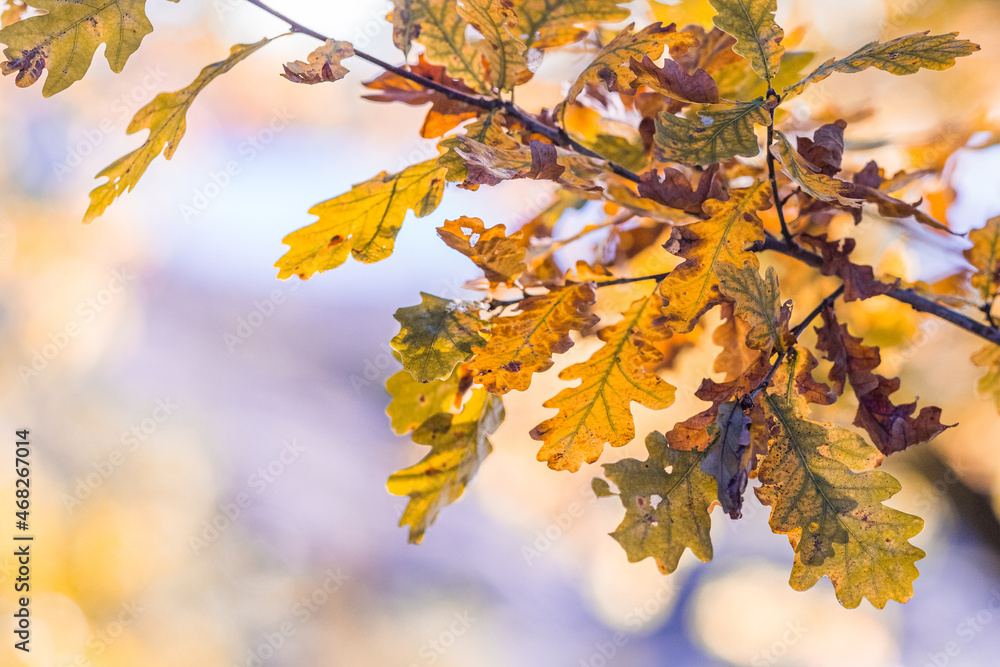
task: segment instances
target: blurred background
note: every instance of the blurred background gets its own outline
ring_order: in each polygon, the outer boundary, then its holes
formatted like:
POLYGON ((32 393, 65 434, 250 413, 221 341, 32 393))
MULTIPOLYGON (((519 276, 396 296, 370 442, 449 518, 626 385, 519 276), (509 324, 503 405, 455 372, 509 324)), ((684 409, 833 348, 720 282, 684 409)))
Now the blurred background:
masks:
MULTIPOLYGON (((433 228, 462 214, 517 228, 552 200, 547 185, 518 181, 472 193, 449 187, 437 212, 404 225, 392 258, 375 265, 348 264, 305 282, 275 280, 282 236, 313 221, 307 209, 384 170, 392 172, 437 154, 433 143, 417 137, 424 109, 365 102, 361 83, 379 72, 356 58, 345 62, 352 74, 336 84, 297 87, 278 77, 281 62, 306 56, 316 46, 307 37, 286 37, 206 88, 188 116, 188 134, 172 161, 157 159, 140 184, 90 227, 80 223, 94 174, 144 140, 124 133, 133 114, 161 91, 180 89, 235 44, 282 32, 285 26, 240 0, 170 3, 152 1, 148 11, 156 29, 118 77, 99 53, 86 79, 51 100, 4 79, 0 94, 0 431, 32 430, 33 651, 15 651, 5 629, 0 664, 43 666, 400 666, 805 665, 994 665, 1000 648, 1000 420, 991 399, 977 395, 973 337, 881 298, 844 310, 854 327, 883 348, 882 374, 901 374, 905 391, 943 408, 945 423, 962 423, 925 447, 893 457, 886 466, 905 487, 890 503, 927 520, 915 543, 926 551, 911 603, 843 610, 826 579, 804 594, 788 588, 792 549, 766 527, 768 513, 749 492, 742 522, 714 513, 715 561, 704 565, 687 553, 677 573, 663 578, 650 560, 631 565, 609 534, 624 513, 615 499, 595 502, 589 486, 597 465, 571 476, 538 464, 528 430, 549 414, 538 406, 558 390, 560 364, 506 401, 508 417, 478 478, 462 500, 442 513, 419 548, 396 525, 406 501, 385 492, 386 476, 423 456, 422 449, 389 431, 383 382, 398 369, 387 342, 399 331, 392 312, 419 301, 419 291, 456 298, 476 267, 439 241, 433 228)), ((807 128, 838 114, 848 117, 852 167, 876 156, 887 171, 945 163, 955 194, 942 181, 930 204, 962 232, 1000 213, 1000 149, 980 148, 999 119, 1000 7, 994 0, 782 0, 778 19, 786 29, 810 28, 798 48, 818 51, 815 63, 873 40, 924 30, 959 31, 984 49, 948 72, 896 78, 877 71, 829 80, 795 104, 788 122, 807 128)), ((961 241, 940 252, 939 237, 864 222, 860 235, 868 261, 911 280, 935 282, 960 265, 961 241)), ((396 63, 384 0, 326 3, 275 0, 276 7, 314 28, 396 63)), ((662 414, 635 408, 638 433, 665 429, 700 409, 692 394, 716 350, 703 339, 666 376, 679 387, 677 405, 662 414)), ((517 100, 529 110, 554 105, 586 54, 551 55, 517 100)), ((0 552, 0 614, 10 619, 16 565, 6 545, 0 552)), ((12 465, 0 464, 0 499, 13 497, 12 465)), ((848 425, 853 410, 847 405, 818 415, 848 425)), ((603 459, 644 456, 638 442, 603 459)), ((635 2, 636 21, 649 21, 650 5, 635 2)))

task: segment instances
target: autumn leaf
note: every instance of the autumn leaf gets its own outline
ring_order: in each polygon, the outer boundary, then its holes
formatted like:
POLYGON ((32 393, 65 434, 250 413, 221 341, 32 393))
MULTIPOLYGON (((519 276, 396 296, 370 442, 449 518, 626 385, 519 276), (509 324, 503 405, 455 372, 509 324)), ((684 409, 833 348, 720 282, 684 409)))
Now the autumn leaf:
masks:
MULTIPOLYGON (((420 136, 426 138, 440 137, 466 120, 477 117, 484 112, 480 108, 469 105, 460 100, 453 99, 438 91, 431 89, 407 79, 392 71, 386 71, 375 79, 364 83, 365 87, 379 92, 363 96, 364 99, 377 102, 400 102, 413 106, 420 106, 431 103, 431 108, 428 112, 420 131, 420 136)), ((462 93, 476 93, 459 80, 448 76, 444 67, 428 63, 421 54, 417 64, 410 67, 410 72, 462 93)))
POLYGON ((770 150, 781 166, 783 170, 801 189, 804 193, 818 200, 837 203, 847 207, 859 207, 862 201, 854 197, 855 188, 853 184, 825 175, 795 151, 783 133, 775 130, 775 143, 770 150))
POLYGON ((492 86, 499 90, 510 90, 532 78, 524 55, 525 47, 510 31, 517 27, 518 20, 511 0, 461 0, 458 9, 459 15, 483 35, 484 39, 477 43, 489 67, 489 75, 492 86))
POLYGON ((756 267, 752 265, 736 266, 728 262, 719 262, 716 268, 720 282, 719 289, 723 295, 734 303, 735 314, 750 325, 746 340, 748 347, 767 353, 771 348, 783 353, 785 349, 785 340, 788 335, 788 325, 791 313, 790 304, 781 304, 776 273, 773 267, 767 267, 766 279, 762 279, 756 267))
POLYGON ((983 304, 989 308, 1000 293, 1000 216, 988 220, 983 228, 974 230, 969 233, 969 239, 973 242, 973 247, 965 251, 965 257, 975 267, 976 273, 971 277, 972 286, 979 290, 983 304))
POLYGON ((674 23, 664 27, 661 23, 653 23, 634 34, 634 23, 624 28, 607 44, 587 66, 571 87, 566 99, 566 103, 572 103, 584 89, 587 84, 605 82, 611 90, 628 90, 636 77, 630 66, 631 59, 649 57, 655 60, 661 56, 666 45, 683 49, 685 44, 693 44, 694 40, 688 33, 677 32, 674 23))
POLYGON ((788 397, 768 393, 763 396, 767 413, 774 424, 772 444, 757 473, 762 486, 755 490, 761 502, 772 507, 770 525, 775 533, 787 535, 796 553, 790 581, 795 590, 807 590, 825 575, 831 579, 838 599, 846 608, 856 608, 864 597, 881 610, 890 599, 905 603, 912 595, 912 582, 919 576, 914 563, 926 555, 907 541, 922 530, 923 520, 882 504, 900 490, 899 482, 885 472, 870 470, 882 461, 879 452, 854 433, 834 426, 813 422, 801 416, 788 397))
POLYGON ((459 147, 455 149, 464 161, 466 172, 465 184, 483 184, 493 186, 505 181, 517 179, 550 180, 582 193, 600 192, 602 188, 595 182, 606 172, 605 164, 596 159, 534 139, 527 145, 517 143, 505 135, 502 143, 495 145, 479 142, 466 135, 456 137, 459 147))
POLYGON ((387 413, 391 420, 392 429, 398 434, 404 434, 414 430, 431 417, 439 413, 448 412, 455 408, 462 394, 461 387, 463 374, 455 371, 446 379, 440 379, 429 382, 418 382, 407 370, 402 370, 390 377, 386 383, 386 389, 392 398, 387 408, 387 413))
POLYGON ((1000 413, 1000 346, 990 344, 980 350, 973 356, 972 360, 976 365, 987 369, 987 374, 979 380, 978 387, 979 391, 988 396, 993 395, 998 413, 1000 413))
POLYGON ((725 512, 733 519, 741 519, 743 495, 749 476, 750 419, 737 402, 728 402, 719 407, 717 420, 708 426, 708 434, 713 440, 700 465, 701 471, 710 475, 716 479, 717 487, 717 498, 725 512))
POLYGON ((657 170, 648 171, 641 174, 637 190, 640 195, 668 207, 678 209, 697 216, 703 215, 703 205, 709 199, 724 199, 728 196, 723 187, 718 165, 712 165, 700 174, 697 187, 693 187, 687 176, 676 168, 665 168, 661 177, 657 170))
POLYGON ((747 250, 750 245, 764 239, 763 223, 756 213, 770 206, 770 191, 765 181, 758 181, 749 188, 733 191, 728 201, 708 200, 704 205, 708 220, 676 228, 667 249, 685 260, 660 283, 660 293, 666 302, 662 312, 665 326, 679 333, 690 332, 703 314, 724 300, 719 290, 720 277, 717 270, 722 261, 741 266, 747 262, 756 268, 759 264, 755 254, 747 250))
POLYGON ((465 157, 461 152, 464 148, 463 142, 467 141, 490 148, 502 148, 510 150, 517 150, 518 142, 504 132, 498 123, 499 115, 494 111, 472 123, 467 124, 464 129, 464 134, 446 137, 439 142, 438 149, 441 153, 437 160, 439 166, 445 168, 445 181, 459 183, 459 187, 474 190, 478 189, 479 183, 469 183, 469 171, 465 157))
POLYGON ((492 287, 502 283, 512 285, 518 276, 525 271, 524 261, 526 250, 521 241, 521 232, 506 236, 506 228, 502 223, 487 229, 480 218, 463 217, 448 221, 437 230, 438 234, 447 245, 470 258, 484 273, 492 287))
POLYGON ((702 562, 711 560, 713 552, 710 534, 711 522, 710 511, 716 501, 716 480, 700 468, 705 452, 684 452, 669 448, 666 437, 654 431, 646 439, 645 444, 648 454, 647 460, 626 459, 603 466, 606 476, 619 488, 619 498, 626 511, 623 521, 611 535, 624 549, 630 562, 639 562, 651 556, 662 573, 668 574, 676 570, 680 557, 688 547, 702 562))
POLYGON ((350 256, 361 262, 372 263, 386 258, 392 253, 396 236, 408 211, 412 210, 417 217, 423 217, 434 211, 440 202, 444 187, 445 171, 434 159, 411 166, 396 174, 382 173, 368 181, 355 185, 349 192, 315 206, 308 212, 319 217, 316 222, 285 237, 282 241, 291 248, 276 264, 281 279, 295 275, 306 280, 316 273, 339 267, 350 256))
POLYGON ((284 72, 281 76, 294 83, 298 83, 312 85, 324 82, 333 82, 343 78, 350 71, 341 64, 342 60, 354 55, 354 49, 350 42, 330 39, 308 55, 308 62, 297 60, 283 65, 284 72))
POLYGON ((493 393, 504 394, 512 390, 525 391, 529 387, 532 374, 543 372, 553 365, 552 355, 565 353, 574 344, 569 334, 571 330, 584 331, 597 325, 598 317, 588 312, 596 299, 593 283, 582 283, 556 288, 544 295, 530 297, 518 303, 518 312, 512 316, 496 317, 490 321, 490 340, 484 347, 477 347, 469 367, 476 374, 475 381, 493 393))
POLYGON ((467 21, 459 14, 457 0, 393 0, 394 8, 390 14, 394 28, 393 35, 395 44, 407 55, 413 42, 417 42, 425 47, 424 57, 428 62, 444 66, 450 75, 461 79, 470 87, 481 92, 489 92, 490 88, 479 49, 468 41, 466 35, 467 21))
POLYGON ((730 382, 740 377, 744 372, 760 355, 760 351, 751 349, 745 345, 750 326, 735 314, 733 303, 723 303, 721 309, 722 323, 715 328, 712 335, 712 342, 722 348, 713 364, 713 370, 718 373, 724 373, 724 382, 730 382))
MULTIPOLYGON (((144 129, 149 129, 149 135, 142 146, 108 166, 97 175, 97 179, 107 177, 108 181, 95 188, 90 194, 91 203, 84 217, 84 223, 90 223, 105 212, 114 200, 137 185, 139 180, 153 160, 162 152, 166 159, 171 159, 186 131, 186 114, 197 95, 211 82, 231 69, 272 40, 264 39, 253 44, 243 44, 232 47, 228 58, 203 68, 193 83, 179 91, 159 94, 148 104, 137 112, 126 130, 129 135, 144 129)), ((33 20, 29 19, 15 25, 33 20)))
POLYGON ((665 59, 662 66, 657 67, 649 55, 645 55, 641 62, 632 57, 628 64, 636 79, 630 83, 632 87, 646 86, 662 94, 687 103, 716 104, 721 101, 717 84, 708 72, 700 68, 690 75, 679 63, 670 59, 665 59))
POLYGON ((629 17, 629 10, 619 6, 625 4, 624 0, 518 0, 517 4, 518 24, 517 28, 518 36, 528 49, 547 49, 562 46, 579 41, 587 35, 590 27, 602 22, 619 22, 629 17))
POLYGON ((21 20, 29 8, 23 0, 10 0, 0 16, 0 24, 4 27, 8 26, 21 20))
POLYGON ((753 157, 761 152, 754 125, 769 126, 771 119, 762 99, 750 102, 703 106, 697 113, 698 118, 688 118, 665 112, 659 115, 656 122, 655 141, 658 159, 665 162, 676 162, 693 165, 708 165, 728 160, 736 156, 753 157))
POLYGON ((815 379, 813 373, 819 364, 812 352, 806 347, 797 344, 790 347, 783 361, 772 379, 771 385, 776 392, 783 392, 785 396, 793 397, 806 403, 821 405, 831 405, 836 402, 838 393, 833 391, 828 385, 815 379))
POLYGON ((916 410, 917 402, 896 406, 889 396, 900 388, 900 378, 888 379, 871 371, 879 365, 881 360, 878 348, 864 345, 861 339, 850 335, 846 326, 839 324, 832 309, 828 308, 822 311, 824 325, 817 329, 818 338, 817 347, 833 365, 828 373, 838 395, 844 391, 845 381, 849 381, 858 399, 859 405, 854 425, 866 430, 879 450, 888 455, 932 439, 949 427, 940 423, 941 409, 936 407, 924 407, 915 419, 912 415, 916 410))
POLYGON ((441 509, 457 500, 475 475, 483 461, 493 451, 489 436, 495 432, 505 417, 501 399, 483 390, 475 390, 460 414, 440 413, 428 418, 413 434, 413 441, 418 444, 430 446, 432 450, 415 465, 399 471, 389 477, 387 488, 391 494, 411 497, 398 525, 410 525, 409 542, 420 543, 426 530, 436 519, 441 509))
POLYGON ((948 69, 955 65, 957 58, 970 55, 980 49, 979 45, 966 40, 956 40, 958 33, 930 36, 928 31, 898 38, 888 42, 871 42, 843 59, 830 59, 797 83, 784 90, 782 95, 786 98, 800 94, 809 85, 825 79, 835 72, 854 73, 873 67, 897 75, 914 74, 922 68, 939 71, 948 69))
POLYGON ((43 68, 50 71, 43 87, 43 96, 49 97, 64 90, 84 77, 99 46, 105 44, 105 55, 113 72, 120 73, 131 55, 138 49, 143 38, 154 30, 145 13, 145 0, 108 0, 104 2, 88 3, 71 0, 31 0, 30 6, 46 13, 21 20, 0 30, 0 42, 7 45, 3 53, 8 60, 0 68, 5 76, 17 72, 16 82, 19 87, 28 87, 40 78, 43 68))
POLYGON ((713 25, 712 20, 716 14, 716 10, 711 5, 709 0, 678 0, 670 4, 653 0, 648 0, 652 12, 653 18, 660 21, 672 21, 682 26, 693 24, 709 27, 713 25))
POLYGON ((599 458, 606 443, 616 447, 627 445, 636 436, 630 406, 633 401, 653 410, 665 409, 674 402, 674 387, 643 367, 655 365, 662 356, 651 343, 668 335, 656 322, 662 302, 654 286, 650 286, 646 295, 633 303, 620 321, 601 330, 597 336, 604 344, 585 362, 574 364, 559 373, 560 380, 581 380, 579 385, 563 389, 558 395, 542 404, 547 408, 557 408, 559 412, 532 430, 531 438, 544 442, 536 457, 556 470, 577 471, 582 463, 592 463, 599 458))
POLYGON ((821 173, 827 176, 834 176, 841 171, 844 149, 844 131, 848 125, 844 120, 839 120, 834 123, 823 125, 816 130, 812 138, 803 136, 797 139, 797 147, 798 153, 821 173))
POLYGON ((444 299, 421 292, 422 301, 420 305, 398 309, 394 316, 401 326, 400 333, 391 341, 392 347, 400 353, 404 368, 419 382, 428 382, 449 377, 458 364, 467 360, 473 355, 473 346, 482 345, 487 341, 478 333, 484 324, 467 304, 444 299))
POLYGON ((774 80, 779 70, 784 49, 781 43, 785 33, 775 22, 775 13, 777 9, 777 0, 711 0, 711 4, 719 14, 713 19, 715 26, 736 38, 737 42, 733 47, 734 51, 748 60, 759 77, 769 82, 774 80))
POLYGON ((850 261, 850 256, 856 245, 855 239, 849 238, 833 242, 827 240, 826 235, 812 236, 803 234, 799 236, 802 243, 819 251, 823 259, 821 270, 822 275, 840 277, 844 284, 844 302, 866 299, 885 294, 900 285, 897 278, 892 285, 875 280, 873 267, 855 264, 850 261))

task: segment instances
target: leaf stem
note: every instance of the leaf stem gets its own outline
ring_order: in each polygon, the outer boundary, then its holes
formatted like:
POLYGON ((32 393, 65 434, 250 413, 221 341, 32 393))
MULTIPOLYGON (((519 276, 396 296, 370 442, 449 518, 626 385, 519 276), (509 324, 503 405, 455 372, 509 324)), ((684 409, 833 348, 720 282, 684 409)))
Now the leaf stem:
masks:
MULTIPOLYGON (((529 113, 510 101, 497 97, 486 97, 464 93, 399 67, 390 64, 361 50, 354 49, 355 56, 407 80, 440 93, 450 99, 488 111, 501 110, 518 119, 531 132, 543 136, 556 145, 570 149, 579 154, 606 162, 611 171, 635 183, 640 183, 640 178, 637 174, 574 140, 563 129, 545 124, 529 113)), ((246 0, 246 1, 287 24, 293 32, 309 36, 321 41, 328 41, 328 37, 297 22, 267 5, 261 0, 246 0)))

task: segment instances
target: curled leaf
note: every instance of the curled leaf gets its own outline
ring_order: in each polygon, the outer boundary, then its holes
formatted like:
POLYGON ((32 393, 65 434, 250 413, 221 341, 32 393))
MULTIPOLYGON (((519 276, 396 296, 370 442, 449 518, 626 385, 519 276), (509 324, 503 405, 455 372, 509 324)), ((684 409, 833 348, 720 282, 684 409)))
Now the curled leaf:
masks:
POLYGON ((354 55, 354 49, 350 42, 330 39, 308 55, 308 63, 298 60, 287 63, 283 66, 284 72, 281 76, 294 83, 312 85, 324 82, 333 82, 343 78, 350 71, 341 64, 342 60, 354 55))

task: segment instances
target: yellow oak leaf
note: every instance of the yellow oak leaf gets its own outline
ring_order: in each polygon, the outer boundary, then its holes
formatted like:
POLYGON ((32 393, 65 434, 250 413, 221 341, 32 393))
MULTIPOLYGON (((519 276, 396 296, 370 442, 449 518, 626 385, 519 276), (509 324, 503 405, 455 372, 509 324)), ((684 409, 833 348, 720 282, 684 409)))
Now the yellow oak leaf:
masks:
POLYGON ((460 15, 485 37, 478 45, 489 67, 489 79, 493 87, 499 90, 510 90, 532 77, 524 54, 525 46, 510 32, 517 27, 518 20, 510 0, 461 0, 458 10, 460 15))
POLYGON ((490 87, 479 49, 467 40, 466 31, 469 23, 459 14, 457 0, 393 0, 394 8, 390 15, 394 28, 394 39, 397 46, 408 54, 412 43, 417 42, 425 48, 424 57, 428 62, 445 66, 449 75, 461 79, 470 87, 481 92, 488 92, 490 87))
POLYGON ((137 112, 127 129, 129 135, 144 129, 149 129, 149 135, 142 146, 108 166, 97 175, 97 180, 106 177, 108 181, 95 188, 90 194, 91 203, 84 217, 84 223, 90 223, 105 212, 116 198, 135 187, 150 164, 162 152, 166 159, 171 159, 186 131, 186 114, 198 94, 210 83, 271 41, 271 39, 264 39, 253 44, 244 44, 233 46, 227 59, 204 67, 193 83, 179 91, 159 94, 148 104, 137 112))
POLYGON ((702 562, 711 560, 713 551, 710 533, 711 523, 710 511, 716 501, 716 480, 700 468, 707 453, 698 451, 680 451, 669 448, 666 437, 654 431, 646 439, 645 444, 648 454, 647 460, 626 459, 603 466, 606 475, 619 489, 619 498, 626 511, 623 520, 611 535, 625 549, 629 562, 639 562, 649 557, 653 558, 662 573, 668 574, 676 570, 680 557, 688 547, 702 562))
POLYGON ((350 42, 330 39, 308 55, 308 62, 297 60, 283 65, 284 72, 281 76, 294 83, 298 83, 312 85, 324 82, 333 82, 341 79, 350 71, 340 63, 343 60, 354 55, 354 49, 350 42))
POLYGON ((501 224, 487 229, 481 219, 463 216, 457 219, 446 221, 444 225, 436 230, 447 245, 470 258, 484 273, 492 287, 502 283, 512 285, 518 276, 526 270, 524 262, 526 252, 520 231, 507 237, 505 225, 501 224))
POLYGON ((441 509, 457 500, 475 475, 483 461, 493 451, 489 436, 494 433, 504 419, 504 411, 501 399, 483 390, 474 390, 460 414, 440 413, 429 418, 412 434, 413 441, 418 444, 430 446, 432 450, 416 464, 392 474, 387 482, 387 489, 391 494, 411 497, 400 520, 400 526, 410 525, 409 542, 420 543, 426 530, 436 519, 441 509))
POLYGON ((387 408, 387 413, 391 420, 392 429, 399 434, 404 434, 414 430, 428 419, 438 413, 449 412, 458 407, 462 394, 461 386, 467 374, 457 371, 447 378, 426 382, 417 382, 407 370, 402 370, 389 378, 386 383, 386 389, 392 398, 387 408))
POLYGON ((604 344, 586 361, 566 368, 558 375, 562 380, 581 380, 579 385, 566 388, 543 405, 547 408, 559 408, 559 413, 531 430, 531 438, 544 442, 537 455, 538 461, 546 461, 552 469, 575 471, 585 462, 590 463, 598 460, 606 443, 616 447, 627 445, 636 435, 630 407, 633 400, 650 409, 665 409, 673 403, 675 388, 646 368, 654 365, 663 357, 653 343, 669 337, 669 332, 657 322, 662 301, 655 286, 649 286, 645 295, 634 302, 620 321, 601 330, 597 336, 604 344))
POLYGON ((798 412, 794 398, 768 393, 764 395, 765 408, 773 424, 771 446, 757 473, 762 486, 755 490, 761 502, 772 507, 770 526, 775 533, 788 535, 796 555, 789 584, 796 590, 807 590, 824 576, 828 576, 843 607, 856 608, 864 597, 880 609, 891 599, 904 603, 912 597, 912 583, 919 574, 914 563, 926 555, 907 541, 922 530, 923 520, 882 504, 900 490, 899 482, 885 472, 870 470, 881 462, 881 453, 855 433, 834 426, 810 421, 798 412))
POLYGON ((401 325, 400 333, 392 339, 391 345, 400 355, 405 370, 411 373, 417 382, 428 382, 449 377, 459 363, 466 361, 472 356, 474 346, 485 344, 486 340, 479 333, 483 323, 467 304, 421 293, 422 303, 416 306, 399 308, 393 316, 401 325))
POLYGON ((8 26, 21 20, 24 15, 29 9, 23 0, 10 0, 0 16, 0 24, 4 27, 8 26))
POLYGON ((713 18, 715 26, 736 38, 737 42, 733 47, 734 51, 748 60, 758 76, 771 83, 777 76, 785 49, 781 43, 785 33, 775 22, 775 13, 777 9, 777 0, 711 0, 712 5, 719 14, 713 18))
POLYGON ((604 82, 613 90, 629 90, 636 77, 630 66, 631 58, 641 61, 646 56, 656 61, 662 54, 665 46, 682 50, 695 43, 694 37, 687 33, 676 31, 676 25, 663 26, 660 22, 652 24, 634 33, 634 23, 624 28, 605 46, 587 66, 571 87, 566 99, 566 103, 572 103, 584 89, 586 84, 604 82))
POLYGON ((620 6, 625 4, 624 0, 517 0, 516 7, 518 18, 518 36, 528 49, 544 49, 557 47, 576 42, 584 38, 591 27, 601 22, 619 22, 629 17, 629 10, 620 6))
POLYGON ((316 273, 336 268, 345 262, 349 255, 362 262, 371 263, 384 259, 392 253, 396 236, 408 211, 412 210, 417 217, 425 217, 437 208, 444 190, 445 169, 437 164, 437 160, 430 160, 411 166, 396 174, 382 173, 372 179, 354 186, 349 192, 315 206, 308 212, 319 217, 317 221, 286 236, 282 241, 291 248, 275 265, 282 279, 295 275, 305 280, 316 273))
POLYGON ((754 125, 770 126, 771 120, 762 98, 752 102, 712 105, 701 107, 696 118, 686 118, 666 111, 657 116, 655 142, 658 159, 665 162, 677 162, 693 165, 708 165, 726 161, 736 156, 753 157, 759 154, 760 148, 754 125))
POLYGON ((955 65, 957 58, 967 56, 980 50, 980 46, 969 41, 956 39, 958 33, 930 36, 928 31, 909 35, 886 42, 871 42, 843 59, 830 59, 804 78, 783 91, 784 98, 800 94, 808 85, 821 81, 835 72, 854 73, 873 67, 897 75, 907 75, 917 73, 921 68, 940 71, 948 69, 955 65))
POLYGON ((520 302, 514 316, 497 317, 490 321, 490 339, 486 345, 475 349, 475 356, 469 364, 470 370, 476 374, 475 381, 493 393, 503 394, 513 390, 523 391, 529 388, 532 374, 543 372, 553 365, 552 355, 564 353, 572 347, 573 342, 569 334, 571 330, 583 331, 596 325, 598 318, 587 311, 596 300, 596 294, 592 283, 581 283, 557 288, 543 295, 530 297, 520 302))
POLYGON ((660 282, 660 293, 666 302, 662 312, 665 326, 679 333, 690 332, 704 313, 724 301, 719 289, 720 277, 717 269, 722 262, 729 262, 738 266, 748 263, 755 267, 759 266, 755 253, 748 251, 749 246, 764 239, 763 223, 756 213, 770 206, 770 190, 766 182, 758 181, 748 188, 733 191, 727 201, 709 200, 704 203, 704 210, 710 216, 708 220, 676 228, 667 249, 686 260, 660 282))
POLYGON ((32 0, 29 5, 46 13, 18 21, 0 30, 0 42, 7 45, 3 53, 8 60, 0 68, 5 76, 17 72, 16 84, 20 87, 30 86, 39 79, 44 68, 50 71, 43 87, 43 95, 47 97, 57 94, 84 77, 99 46, 105 44, 105 55, 113 72, 120 73, 131 55, 138 49, 143 38, 154 30, 145 13, 145 0, 98 0, 94 2, 81 2, 77 0, 32 0))
POLYGON ((686 26, 690 24, 695 24, 706 27, 711 28, 716 11, 712 6, 709 0, 678 0, 669 4, 655 0, 648 0, 654 19, 665 23, 674 22, 681 26, 686 26))
POLYGON ((976 272, 971 279, 972 285, 979 290, 983 303, 991 305, 1000 293, 1000 216, 989 220, 983 228, 971 231, 968 238, 973 242, 973 247, 965 251, 965 257, 976 268, 976 272))
POLYGON ((836 202, 842 206, 859 207, 864 199, 854 197, 855 185, 821 173, 795 150, 782 132, 775 131, 775 143, 770 150, 788 176, 799 185, 803 192, 816 199, 829 202, 836 202))

